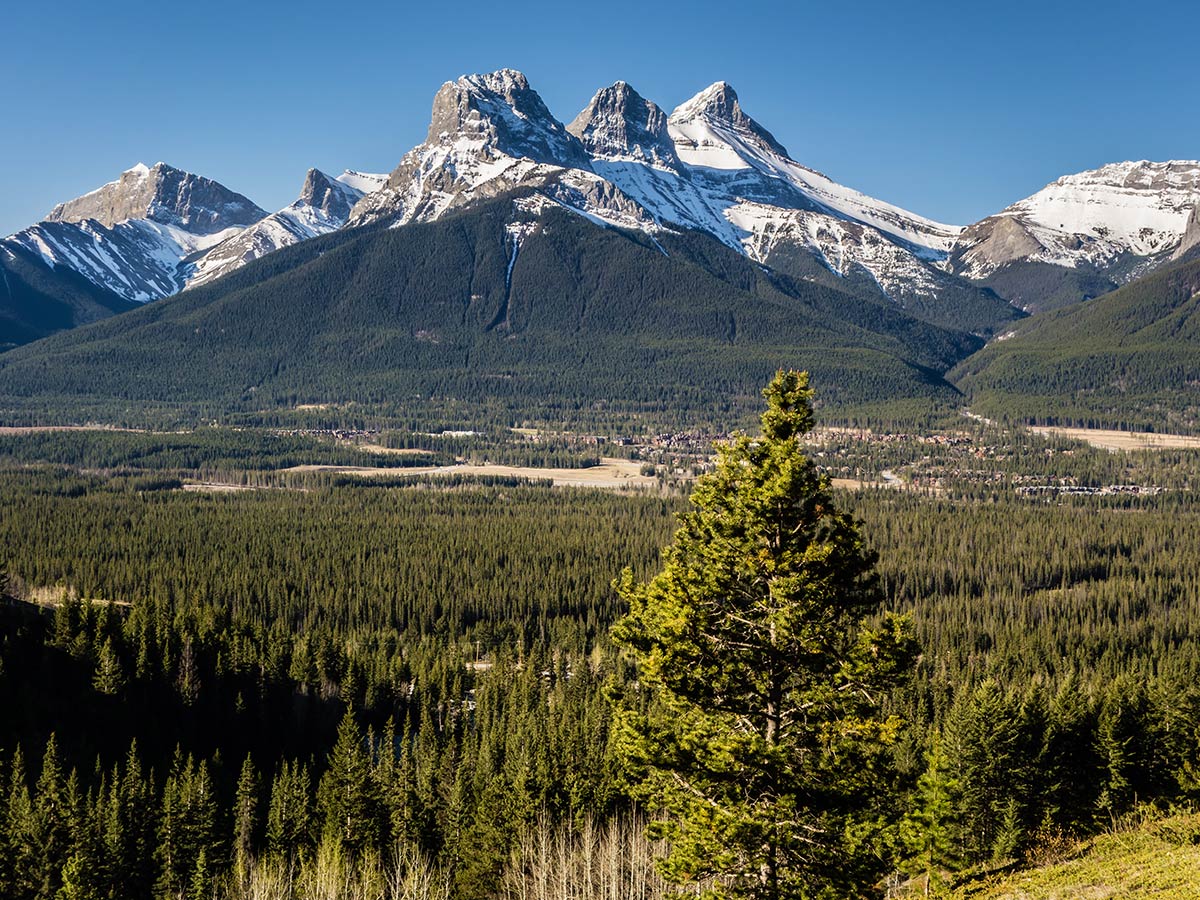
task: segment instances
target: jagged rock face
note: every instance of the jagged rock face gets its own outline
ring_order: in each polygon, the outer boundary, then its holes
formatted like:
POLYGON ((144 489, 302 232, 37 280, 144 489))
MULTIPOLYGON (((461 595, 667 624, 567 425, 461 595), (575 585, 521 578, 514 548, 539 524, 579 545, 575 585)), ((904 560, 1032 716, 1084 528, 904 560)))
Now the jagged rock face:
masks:
POLYGON ((146 219, 181 228, 194 235, 210 235, 235 227, 244 227, 264 217, 267 213, 248 199, 209 179, 187 173, 160 162, 151 168, 140 164, 122 174, 118 181, 107 184, 95 191, 56 207, 46 219, 52 222, 80 222, 90 218, 107 227, 132 219, 146 219))
POLYGON ((642 97, 626 83, 619 82, 599 91, 588 105, 566 128, 578 138, 593 159, 641 161, 666 168, 677 169, 680 164, 668 131, 667 115, 660 107, 642 97))
POLYGON ((464 203, 492 197, 521 186, 540 186, 556 179, 565 169, 590 170, 590 160, 580 141, 555 119, 522 73, 506 69, 484 75, 468 75, 443 85, 435 97, 427 141, 405 154, 383 189, 364 198, 351 212, 348 224, 355 225, 388 218, 395 224, 431 220, 464 203))
POLYGON ((507 69, 488 74, 464 76, 443 86, 435 96, 426 145, 453 143, 464 138, 481 140, 485 151, 557 165, 587 168, 588 158, 578 140, 553 116, 522 73, 507 69))
POLYGON ((348 172, 334 180, 313 167, 308 171, 298 199, 284 209, 264 218, 213 247, 201 256, 191 259, 185 285, 189 288, 208 283, 252 261, 277 250, 317 236, 333 232, 344 226, 352 208, 364 194, 356 185, 367 187, 383 182, 381 177, 348 172))
POLYGON ((330 218, 344 223, 348 218, 353 205, 363 196, 363 192, 329 177, 315 168, 309 168, 299 197, 296 202, 320 211, 330 218))
POLYGON ((1179 259, 1200 245, 1200 203, 1196 204, 1190 216, 1178 249, 1173 255, 1171 259, 1179 259))

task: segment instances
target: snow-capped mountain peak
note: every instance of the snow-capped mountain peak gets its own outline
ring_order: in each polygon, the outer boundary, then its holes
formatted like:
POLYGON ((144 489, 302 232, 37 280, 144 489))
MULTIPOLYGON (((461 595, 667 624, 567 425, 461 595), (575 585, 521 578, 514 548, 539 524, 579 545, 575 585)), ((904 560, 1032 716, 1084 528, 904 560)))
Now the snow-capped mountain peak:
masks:
POLYGON ((352 208, 364 196, 364 192, 348 182, 367 185, 381 183, 384 177, 347 172, 336 180, 315 168, 307 171, 298 199, 281 210, 266 217, 215 246, 201 258, 194 260, 187 278, 187 288, 205 284, 271 252, 340 229, 346 224, 352 208))
POLYGON ((482 142, 485 148, 493 153, 545 163, 587 168, 587 157, 577 139, 553 116, 522 73, 511 69, 502 69, 492 73, 462 76, 455 81, 445 83, 435 96, 426 145, 443 145, 474 139, 482 142))
POLYGON ((663 168, 678 169, 679 163, 668 129, 666 113, 654 103, 644 98, 625 82, 620 81, 597 92, 588 105, 566 128, 577 137, 593 160, 600 159, 611 161, 625 160, 648 163, 663 168))
POLYGON ((704 151, 709 145, 718 148, 729 147, 726 132, 733 132, 741 142, 745 142, 767 153, 787 158, 788 152, 772 134, 743 112, 737 93, 727 82, 720 81, 711 85, 675 109, 668 119, 677 145, 685 152, 691 151, 696 160, 684 160, 694 165, 711 165, 716 168, 740 168, 748 163, 742 158, 742 165, 727 165, 734 159, 720 153, 706 155, 704 151))
POLYGON ((395 225, 436 218, 456 206, 524 186, 542 186, 563 176, 565 171, 578 170, 577 183, 592 165, 582 143, 555 118, 522 73, 507 68, 487 74, 463 76, 442 86, 435 96, 426 141, 406 153, 382 190, 365 197, 351 212, 351 225, 388 218, 395 225))
POLYGON ((347 220, 351 208, 363 196, 363 192, 344 182, 331 178, 315 168, 309 168, 299 198, 292 206, 303 205, 319 210, 329 217, 343 223, 347 220))
POLYGON ((1184 235, 1191 213, 1200 199, 1200 161, 1151 161, 1114 162, 1095 169, 1061 177, 1034 194, 965 229, 950 259, 955 270, 974 278, 985 277, 1006 264, 1022 260, 1068 267, 1091 266, 1102 269, 1128 257, 1153 257, 1176 248, 1184 235))
POLYGON ((213 181, 158 162, 152 168, 140 163, 122 173, 119 179, 80 197, 57 206, 45 219, 51 222, 81 222, 89 219, 109 227, 128 220, 145 219, 176 227, 195 235, 212 235, 234 228, 247 226, 267 214, 247 198, 213 181))
POLYGON ((56 206, 47 219, 3 240, 9 252, 21 251, 53 269, 61 266, 130 301, 148 301, 174 293, 185 287, 191 260, 266 215, 254 202, 216 182, 159 162, 152 166, 140 163, 122 173, 118 179, 78 198, 56 206))

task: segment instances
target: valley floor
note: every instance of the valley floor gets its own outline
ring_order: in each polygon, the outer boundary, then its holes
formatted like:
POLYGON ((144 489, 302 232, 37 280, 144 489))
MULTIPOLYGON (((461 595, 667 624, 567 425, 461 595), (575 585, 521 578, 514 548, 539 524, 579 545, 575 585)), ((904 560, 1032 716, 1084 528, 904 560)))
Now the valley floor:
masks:
POLYGON ((1188 449, 1200 449, 1200 437, 1194 436, 1165 434, 1153 432, 1137 432, 1102 429, 1043 426, 1031 426, 1030 431, 1044 436, 1083 441, 1095 447, 1111 450, 1188 449))
POLYGON ((440 476, 509 477, 550 480, 557 486, 591 487, 608 489, 656 487, 658 483, 655 476, 641 474, 641 465, 636 461, 614 458, 603 458, 600 465, 583 468, 552 468, 536 466, 487 465, 454 464, 445 466, 407 467, 402 470, 364 466, 302 465, 283 470, 293 472, 327 472, 339 474, 398 477, 440 476))

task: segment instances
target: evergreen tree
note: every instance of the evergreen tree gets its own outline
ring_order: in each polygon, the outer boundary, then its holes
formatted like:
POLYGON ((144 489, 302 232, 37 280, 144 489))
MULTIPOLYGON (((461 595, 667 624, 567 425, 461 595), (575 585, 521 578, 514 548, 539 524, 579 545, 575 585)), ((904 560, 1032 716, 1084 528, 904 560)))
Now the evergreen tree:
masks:
POLYGON ((347 710, 338 731, 338 737, 329 759, 329 767, 321 781, 319 793, 325 836, 347 850, 358 852, 379 846, 379 794, 363 737, 352 710, 347 710))
POLYGON ((113 695, 119 694, 125 683, 124 672, 111 638, 106 640, 102 646, 98 655, 93 683, 97 691, 104 694, 113 695))
POLYGON ((27 781, 22 751, 18 746, 11 761, 9 786, 4 818, 3 851, 4 865, 0 866, 0 896, 20 900, 34 897, 37 890, 39 873, 36 817, 27 781))
POLYGON ((995 679, 986 679, 972 691, 965 692, 958 698, 947 719, 946 728, 947 750, 960 786, 961 847, 970 861, 980 861, 990 856, 1007 857, 1020 843, 1021 809, 1012 807, 1014 796, 1029 801, 1029 767, 1032 761, 1026 757, 1021 705, 1016 697, 1002 688, 995 679))
POLYGON ((712 895, 770 899, 868 891, 888 865, 879 853, 883 826, 892 809, 885 751, 900 723, 880 713, 882 694, 904 674, 913 653, 905 621, 889 616, 877 631, 866 628, 863 621, 880 603, 873 561, 853 519, 835 509, 827 483, 802 451, 798 438, 812 427, 811 391, 804 373, 780 372, 766 389, 761 438, 739 435, 718 449, 717 469, 699 480, 659 575, 640 585, 627 569, 617 586, 631 609, 613 633, 634 654, 641 684, 651 691, 645 714, 633 698, 620 710, 621 748, 638 791, 662 815, 657 829, 671 844, 662 872, 681 884, 716 876, 712 895))
POLYGON ((259 806, 259 778, 251 758, 248 754, 242 766, 237 785, 233 811, 233 857, 236 869, 240 872, 246 871, 253 860, 258 839, 260 817, 259 806))
POLYGON ((912 857, 907 868, 911 873, 923 876, 925 897, 943 887, 941 873, 945 870, 953 870, 959 862, 956 843, 957 831, 957 805, 959 785, 953 774, 942 741, 936 736, 926 757, 927 766, 917 783, 914 808, 901 823, 901 838, 912 857))
POLYGON ((62 871, 67 859, 70 840, 69 825, 69 810, 66 793, 66 787, 58 754, 56 737, 52 734, 47 743, 43 758, 42 770, 36 786, 34 810, 35 841, 38 849, 39 865, 37 900, 52 900, 60 885, 62 871))
POLYGON ((314 842, 311 806, 311 787, 308 769, 297 762, 291 763, 285 761, 273 780, 267 826, 267 839, 269 851, 289 860, 299 856, 303 857, 311 850, 314 842))

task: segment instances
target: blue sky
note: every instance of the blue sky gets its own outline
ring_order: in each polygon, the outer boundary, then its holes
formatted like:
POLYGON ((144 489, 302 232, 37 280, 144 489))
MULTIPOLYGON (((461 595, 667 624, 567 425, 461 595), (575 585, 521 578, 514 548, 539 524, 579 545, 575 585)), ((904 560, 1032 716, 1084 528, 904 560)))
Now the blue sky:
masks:
POLYGON ((460 74, 508 66, 523 70, 558 118, 569 122, 598 87, 623 79, 668 110, 710 83, 726 79, 738 90, 744 109, 777 136, 795 159, 853 187, 944 222, 974 222, 1062 175, 1120 159, 1200 159, 1200 67, 1197 62, 1200 4, 1178 0, 1151 3, 1081 2, 754 2, 525 2, 323 3, 246 0, 182 4, 62 1, 8 4, 1 25, 0 77, 5 86, 0 145, 0 235, 39 220, 57 202, 91 190, 137 162, 166 162, 216 179, 273 211, 294 199, 307 169, 387 171, 424 135, 433 94, 441 83, 460 74))

